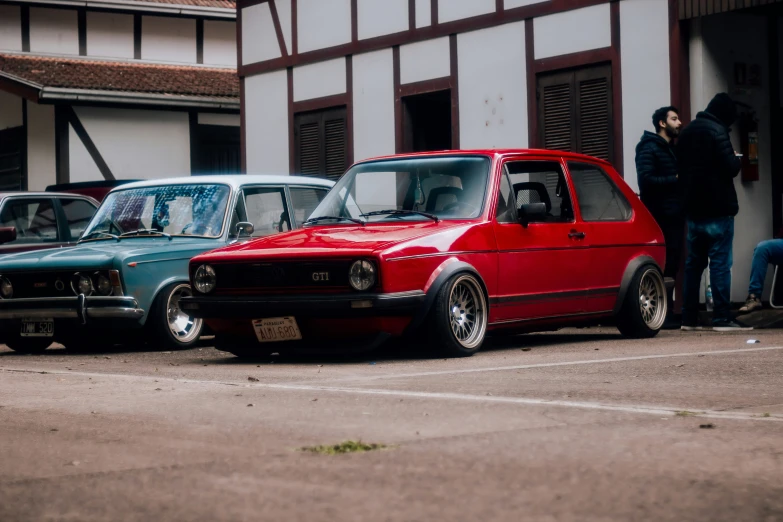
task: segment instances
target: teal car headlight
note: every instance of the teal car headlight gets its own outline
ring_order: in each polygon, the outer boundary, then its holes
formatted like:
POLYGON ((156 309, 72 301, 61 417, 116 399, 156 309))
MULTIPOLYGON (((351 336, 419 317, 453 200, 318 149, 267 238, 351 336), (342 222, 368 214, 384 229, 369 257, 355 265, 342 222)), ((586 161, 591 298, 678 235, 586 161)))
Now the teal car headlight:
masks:
POLYGON ((193 283, 196 290, 201 293, 206 294, 214 290, 216 286, 216 273, 213 267, 209 265, 200 265, 195 273, 193 283))
POLYGON ((11 282, 8 278, 4 276, 0 276, 0 296, 4 299, 9 299, 13 297, 13 286, 11 282))
POLYGON ((112 284, 108 277, 100 272, 96 272, 93 276, 92 281, 92 286, 96 289, 97 293, 103 296, 107 296, 111 294, 113 289, 112 284))
POLYGON ((81 274, 77 272, 73 277, 71 283, 72 289, 76 295, 83 294, 87 297, 93 293, 93 285, 91 280, 88 276, 81 274))

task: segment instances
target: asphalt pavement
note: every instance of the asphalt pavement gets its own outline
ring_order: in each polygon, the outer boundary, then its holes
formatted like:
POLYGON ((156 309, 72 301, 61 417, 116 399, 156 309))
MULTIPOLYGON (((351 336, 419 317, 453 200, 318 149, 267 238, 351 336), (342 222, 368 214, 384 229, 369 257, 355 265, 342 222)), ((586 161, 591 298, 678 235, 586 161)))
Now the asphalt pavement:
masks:
POLYGON ((112 351, 71 353, 56 345, 42 355, 20 355, 0 346, 0 521, 164 521, 274 520, 279 521, 516 520, 567 521, 783 521, 783 330, 730 333, 664 331, 653 340, 628 341, 611 329, 574 330, 494 340, 475 357, 448 360, 395 349, 352 357, 292 356, 243 361, 209 347, 208 339, 197 349, 175 352, 112 351), (386 446, 372 451, 331 455, 301 449, 348 441, 386 446))

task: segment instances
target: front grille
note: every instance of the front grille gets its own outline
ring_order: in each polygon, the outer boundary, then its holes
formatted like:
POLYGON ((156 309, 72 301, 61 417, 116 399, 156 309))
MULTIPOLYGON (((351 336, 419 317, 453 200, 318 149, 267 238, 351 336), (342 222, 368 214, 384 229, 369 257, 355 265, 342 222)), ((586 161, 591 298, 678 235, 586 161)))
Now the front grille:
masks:
POLYGON ((271 289, 275 290, 292 289, 350 289, 348 275, 353 260, 345 261, 285 262, 269 263, 258 263, 235 265, 214 265, 217 281, 217 290, 242 290, 255 289, 260 290, 271 289))
POLYGON ((71 287, 71 279, 76 272, 72 271, 66 272, 37 272, 15 273, 4 273, 3 275, 10 280, 13 286, 13 295, 12 299, 21 298, 67 297, 75 295, 71 287))

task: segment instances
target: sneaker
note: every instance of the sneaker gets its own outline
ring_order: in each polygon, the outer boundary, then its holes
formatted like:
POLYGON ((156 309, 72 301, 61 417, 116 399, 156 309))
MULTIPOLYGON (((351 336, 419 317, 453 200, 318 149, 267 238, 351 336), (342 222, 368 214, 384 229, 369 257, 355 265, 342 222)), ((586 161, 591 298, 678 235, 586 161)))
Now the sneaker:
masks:
POLYGON ((700 331, 704 330, 704 327, 699 325, 695 322, 692 323, 688 322, 683 322, 680 328, 683 331, 700 331))
POLYGON ((737 322, 735 321, 728 320, 726 321, 719 321, 713 323, 713 330, 717 332, 747 331, 753 330, 753 328, 737 322))
POLYGON ((758 309, 762 309, 762 303, 759 297, 753 294, 750 294, 747 299, 744 306, 739 309, 740 312, 745 313, 751 312, 758 309))

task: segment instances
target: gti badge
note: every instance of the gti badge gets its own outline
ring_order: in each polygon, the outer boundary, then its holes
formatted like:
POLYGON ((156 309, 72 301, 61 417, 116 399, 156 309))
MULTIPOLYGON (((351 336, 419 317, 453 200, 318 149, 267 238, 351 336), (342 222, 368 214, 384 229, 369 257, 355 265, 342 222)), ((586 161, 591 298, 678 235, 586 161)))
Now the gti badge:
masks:
POLYGON ((312 280, 318 282, 322 282, 329 281, 329 273, 327 272, 313 272, 312 275, 312 280))

